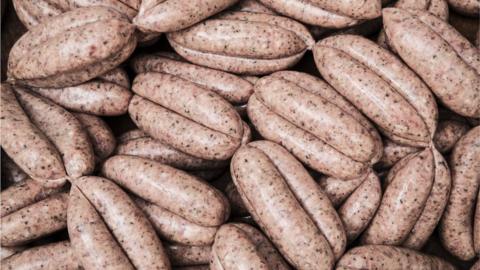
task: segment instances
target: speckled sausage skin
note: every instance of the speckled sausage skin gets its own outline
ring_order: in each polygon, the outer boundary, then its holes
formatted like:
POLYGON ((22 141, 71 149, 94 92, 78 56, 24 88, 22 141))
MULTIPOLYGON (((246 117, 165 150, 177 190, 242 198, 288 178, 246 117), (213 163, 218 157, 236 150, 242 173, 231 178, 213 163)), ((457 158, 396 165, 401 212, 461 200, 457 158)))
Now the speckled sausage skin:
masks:
POLYGON ((270 267, 270 269, 284 270, 291 269, 291 268, 286 262, 283 258, 278 251, 263 233, 254 227, 245 223, 229 223, 242 230, 252 242, 262 257, 263 257, 270 267))
MULTIPOLYGON (((112 116, 121 115, 127 112, 129 102, 133 94, 129 90, 128 76, 126 84, 123 78, 119 78, 113 82, 99 78, 74 86, 62 88, 32 88, 33 91, 41 95, 70 110, 80 112, 103 116, 112 116)), ((105 74, 105 78, 109 78, 116 75, 105 74)))
POLYGON ((229 215, 230 211, 228 201, 221 192, 196 178, 184 172, 169 166, 150 160, 132 156, 118 155, 108 159, 104 164, 102 168, 103 174, 142 198, 181 216, 188 220, 204 226, 217 226, 225 222, 229 215))
POLYGON ((152 203, 146 201, 139 198, 134 198, 137 205, 145 214, 162 239, 165 239, 172 242, 177 243, 196 246, 201 245, 208 245, 212 244, 218 227, 214 227, 202 226, 187 220, 180 216, 152 203))
POLYGON ((156 235, 152 226, 139 208, 134 203, 123 190, 112 182, 104 178, 92 176, 86 176, 74 180, 73 183, 82 193, 95 208, 119 243, 133 265, 137 269, 170 269, 170 263, 160 241, 156 235))
POLYGON ((194 170, 208 169, 225 167, 229 164, 224 161, 209 160, 198 158, 182 152, 165 143, 154 139, 146 135, 147 136, 126 141, 119 144, 116 149, 116 154, 136 156, 153 160, 179 169, 194 170))
POLYGON ((94 169, 95 165, 93 149, 87 134, 78 119, 72 114, 61 107, 46 99, 42 98, 23 89, 18 88, 15 92, 18 100, 31 120, 47 137, 54 144, 61 154, 66 171, 69 176, 75 178, 92 173, 94 169))
POLYGON ((458 141, 452 152, 451 158, 449 163, 452 175, 452 185, 450 197, 440 224, 440 237, 444 246, 450 253, 463 260, 469 260, 475 257, 473 238, 473 219, 475 203, 478 193, 480 182, 480 125, 471 130, 458 141))
POLYGON ((225 9, 234 4, 238 0, 206 0, 199 2, 184 0, 143 0, 141 3, 138 14, 133 21, 136 26, 141 30, 145 32, 157 32, 159 33, 177 31, 191 26, 225 9))
POLYGON ((428 146, 436 128, 438 113, 435 99, 428 88, 417 75, 392 54, 366 38, 352 35, 337 35, 322 40, 315 46, 314 55, 316 65, 323 77, 341 94, 378 125, 385 135, 397 142, 415 146, 428 146))
POLYGON ((334 175, 340 178, 351 179, 363 174, 367 168, 367 163, 357 162, 346 156, 340 153, 325 143, 306 131, 297 127, 279 116, 264 105, 257 99, 255 95, 252 95, 249 101, 247 109, 248 115, 258 132, 265 138, 282 145, 308 166, 327 175, 334 175), (348 168, 348 170, 340 169, 338 164, 343 164, 342 168, 348 168))
POLYGON ((268 141, 256 141, 247 145, 256 148, 265 153, 284 178, 289 188, 311 219, 324 235, 331 246, 334 256, 338 259, 345 250, 346 242, 346 235, 341 221, 328 197, 320 188, 304 168, 301 163, 292 156, 287 150, 276 144, 268 141))
POLYGON ((366 269, 377 270, 386 269, 395 270, 410 269, 414 266, 415 269, 422 270, 452 270, 456 269, 454 266, 440 258, 420 253, 416 251, 398 247, 378 245, 368 245, 351 249, 343 256, 337 264, 336 270, 355 270, 366 269))
POLYGON ((381 185, 377 175, 373 171, 368 173, 365 179, 351 194, 338 209, 338 214, 344 225, 347 237, 347 241, 350 243, 354 240, 364 231, 374 216, 380 204, 382 197, 381 185))
POLYGON ((85 269, 134 269, 129 261, 127 256, 122 250, 93 206, 80 191, 77 187, 73 186, 70 192, 67 214, 68 233, 74 253, 85 269))
POLYGON ((462 14, 475 17, 479 15, 480 9, 480 2, 476 0, 448 0, 449 5, 456 11, 462 14))
POLYGON ((165 248, 171 262, 173 266, 178 266, 201 265, 208 264, 210 260, 211 250, 211 245, 197 246, 192 246, 173 244, 168 244, 165 248))
POLYGON ((471 117, 480 117, 480 52, 450 25, 425 11, 410 10, 408 11, 395 8, 385 8, 383 12, 383 20, 385 29, 389 42, 406 64, 410 66, 426 83, 446 107, 461 115, 471 117))
MULTIPOLYGON (((217 159, 211 155, 222 155, 218 158, 230 157, 239 145, 243 134, 243 126, 240 117, 231 104, 215 93, 174 75, 152 72, 138 74, 134 81, 132 89, 135 93, 159 105, 167 113, 173 116, 166 118, 155 126, 161 132, 150 132, 140 125, 141 128, 154 137, 175 147, 183 152, 208 159, 217 159), (192 126, 190 130, 200 129, 213 134, 209 136, 212 140, 201 137, 202 133, 191 133, 198 135, 184 139, 180 136, 175 136, 182 126, 192 126), (222 139, 231 143, 227 145, 214 145, 223 143, 222 139), (222 147, 226 148, 224 153, 211 153, 211 151, 223 151, 222 147), (188 139, 195 140, 194 145, 188 145, 188 139), (219 141, 215 141, 215 137, 219 137, 219 141), (170 122, 176 120, 174 124, 170 122)), ((129 111, 132 116, 136 110, 132 100, 129 111)), ((141 124, 141 120, 137 121, 141 124)))
POLYGON ((200 66, 182 61, 172 59, 161 54, 154 54, 152 55, 143 55, 136 57, 131 60, 131 65, 136 73, 155 72, 170 74, 192 82, 212 91, 217 93, 228 101, 233 104, 241 104, 246 103, 253 92, 253 83, 242 77, 222 71, 200 66))
POLYGON ((96 116, 82 113, 72 113, 79 121, 86 131, 92 145, 97 161, 100 161, 105 159, 111 155, 115 149, 116 145, 116 140, 112 131, 108 125, 100 118, 96 116))
POLYGON ((6 84, 1 84, 1 120, 0 124, 4 130, 8 130, 10 132, 1 132, 1 144, 2 148, 22 170, 34 179, 44 184, 51 186, 60 186, 64 184, 66 180, 66 174, 61 157, 54 145, 48 139, 28 118, 18 102, 10 85, 6 84))
POLYGON ((446 162, 441 154, 433 147, 431 150, 433 154, 435 169, 434 181, 432 189, 421 214, 408 236, 403 243, 402 246, 413 249, 419 250, 424 246, 436 227, 444 211, 450 194, 451 184, 451 178, 450 171, 446 162))
POLYGON ((101 7, 91 7, 89 8, 79 8, 62 14, 34 27, 17 41, 10 52, 8 66, 8 76, 19 83, 37 87, 52 87, 56 88, 70 86, 85 82, 114 68, 128 57, 132 52, 136 45, 135 27, 131 24, 125 16, 112 9, 101 7))
MULTIPOLYGON (((337 106, 345 113, 356 119, 363 127, 369 130, 370 135, 376 143, 378 148, 382 148, 380 141, 380 136, 375 127, 371 123, 363 114, 341 95, 324 81, 314 76, 305 73, 294 71, 279 71, 271 74, 271 76, 284 79, 293 83, 304 89, 322 97, 324 99, 337 106)), ((375 156, 371 160, 372 164, 376 163, 380 158, 382 154, 378 149, 375 156)))
POLYGON ((1 154, 1 176, 3 177, 7 184, 13 184, 21 182, 27 179, 28 175, 10 158, 7 154, 2 151, 1 154))
POLYGON ((25 180, 7 188, 3 190, 0 194, 0 217, 3 217, 20 209, 44 199, 52 194, 56 193, 61 189, 57 188, 48 188, 44 187, 39 183, 31 179, 25 179, 25 180))
POLYGON ((279 13, 303 22, 307 24, 319 26, 327 28, 344 28, 358 24, 362 21, 346 16, 328 11, 315 4, 314 1, 285 0, 284 0, 259 0, 265 5, 279 13))
POLYGON ((432 189, 435 174, 434 169, 435 167, 433 154, 430 149, 426 149, 421 152, 412 154, 404 158, 406 162, 399 161, 388 174, 389 183, 384 193, 381 203, 375 216, 363 235, 362 236, 362 243, 371 244, 399 245, 403 243, 419 218, 423 210, 432 189))
POLYGON ((341 153, 359 162, 368 162, 376 156, 381 147, 381 143, 377 142, 371 135, 366 127, 332 103, 318 95, 314 94, 307 90, 290 81, 280 78, 270 76, 260 79, 255 85, 255 97, 267 107, 285 120, 310 133, 341 153))
POLYGON ((365 1, 351 0, 334 1, 330 0, 309 0, 305 1, 295 0, 259 0, 264 4, 276 11, 280 13, 308 24, 320 26, 327 28, 343 28, 357 24, 360 22, 359 20, 373 19, 381 16, 381 0, 369 0, 365 1))
POLYGON ((2 261, 2 269, 15 270, 79 270, 83 269, 73 252, 68 241, 62 241, 28 249, 22 252, 16 254, 2 261))
MULTIPOLYGON (((328 210, 319 205, 333 207, 326 196, 322 194, 320 189, 308 187, 310 182, 316 185, 299 162, 294 159, 286 150, 280 149, 284 156, 274 160, 275 154, 257 148, 251 144, 240 148, 232 158, 231 167, 232 178, 246 206, 254 219, 288 261, 295 267, 299 269, 332 269, 335 259, 334 255, 329 243, 316 223, 319 221, 328 223, 337 220, 326 216, 328 210), (308 192, 312 192, 309 202, 305 197, 308 192), (327 210, 323 214, 317 216, 312 214, 319 214, 318 210, 327 210), (298 182, 299 186, 294 186, 293 181, 298 182), (307 193, 302 189, 311 188, 307 193), (282 164, 273 164, 275 160, 282 164), (318 203, 312 207, 309 203, 318 203), (315 216, 320 217, 320 220, 314 218, 315 216)), ((331 234, 326 234, 329 238, 333 238, 331 243, 340 248, 346 244, 346 237, 340 222, 336 231, 335 226, 329 227, 335 223, 323 228, 331 234), (336 235, 335 231, 343 232, 336 235)), ((258 142, 254 144, 271 144, 265 141, 258 142)), ((332 214, 338 218, 334 209, 332 214)))
POLYGON ((210 269, 215 270, 230 270, 253 269, 266 270, 270 269, 267 261, 263 257, 249 238, 240 228, 230 224, 226 224, 221 226, 216 235, 214 243, 212 247, 212 252, 210 265, 210 269))
MULTIPOLYGON (((256 84, 255 89, 256 93, 250 97, 247 109, 250 120, 261 135, 265 138, 280 144, 284 146, 303 162, 314 169, 323 173, 341 178, 349 179, 357 177, 363 174, 371 160, 377 159, 381 150, 381 142, 378 136, 374 136, 367 127, 361 123, 347 111, 339 108, 322 97, 292 82, 275 76, 261 78, 256 84), (352 143, 350 134, 347 130, 361 138, 366 138, 359 145, 352 143), (331 128, 325 130, 318 127, 320 123, 327 123, 331 128), (345 150, 345 146, 341 142, 351 145, 353 149, 345 150), (321 118, 313 117, 320 114, 321 118)), ((315 84, 311 89, 320 86, 315 84)))
POLYGON ((130 4, 126 1, 110 0, 13 0, 13 4, 16 12, 19 18, 26 27, 30 29, 39 24, 53 17, 65 12, 76 8, 94 6, 102 6, 111 8, 126 15, 131 19, 137 14, 137 11, 140 0, 132 0, 130 4))
POLYGON ((2 246, 18 246, 29 242, 33 240, 60 230, 66 228, 66 212, 67 208, 68 194, 64 193, 57 193, 47 198, 18 210, 1 218, 1 238, 0 242, 2 246))
MULTIPOLYGON (((447 0, 399 0, 395 2, 394 7, 404 9, 411 9, 426 10, 432 14, 446 21, 448 20, 449 16, 449 10, 447 0)), ((377 43, 381 46, 385 48, 389 48, 388 41, 384 29, 382 29, 377 38, 377 43)))
POLYGON ((184 30, 167 34, 167 38, 176 52, 191 62, 197 64, 234 73, 254 75, 267 74, 290 67, 299 61, 307 49, 313 46, 314 40, 306 28, 302 25, 288 18, 268 14, 244 12, 226 12, 215 18, 207 20, 184 30))

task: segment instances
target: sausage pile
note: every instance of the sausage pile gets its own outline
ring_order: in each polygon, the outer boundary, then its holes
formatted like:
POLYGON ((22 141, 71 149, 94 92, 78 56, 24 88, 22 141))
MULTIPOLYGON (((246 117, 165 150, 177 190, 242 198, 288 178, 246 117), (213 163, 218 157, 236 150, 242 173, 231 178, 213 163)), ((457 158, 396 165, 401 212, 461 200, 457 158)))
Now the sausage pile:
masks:
POLYGON ((208 0, 12 0, 2 4, 2 74, 0 114, 1 142, 0 251, 2 269, 109 269, 258 270, 465 269, 480 269, 480 71, 479 28, 480 2, 476 0, 208 0))

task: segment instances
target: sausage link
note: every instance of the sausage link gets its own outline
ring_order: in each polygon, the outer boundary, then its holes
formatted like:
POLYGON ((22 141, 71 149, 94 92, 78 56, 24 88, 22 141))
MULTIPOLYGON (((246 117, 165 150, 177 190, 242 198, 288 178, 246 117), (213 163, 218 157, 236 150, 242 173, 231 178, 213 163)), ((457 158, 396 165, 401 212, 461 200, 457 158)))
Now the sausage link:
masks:
POLYGON ((30 120, 21 107, 16 98, 11 85, 5 84, 1 84, 1 128, 10 132, 1 132, 1 146, 5 151, 21 169, 34 179, 44 184, 51 186, 60 186, 64 184, 66 180, 66 174, 61 157, 54 145, 48 139, 30 120))

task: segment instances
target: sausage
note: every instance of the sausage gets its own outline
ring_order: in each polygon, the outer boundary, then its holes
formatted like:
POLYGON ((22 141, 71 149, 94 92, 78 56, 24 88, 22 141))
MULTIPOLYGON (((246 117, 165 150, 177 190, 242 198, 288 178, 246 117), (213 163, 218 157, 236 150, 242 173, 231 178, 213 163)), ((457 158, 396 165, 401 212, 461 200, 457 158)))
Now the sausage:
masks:
MULTIPOLYGON (((405 9, 412 9, 425 10, 438 17, 446 21, 449 19, 449 12, 447 0, 400 0, 394 3, 394 7, 405 9)), ((377 38, 377 43, 381 46, 388 49, 388 48, 393 49, 389 46, 388 41, 384 30, 382 29, 377 38)))
POLYGON ((452 176, 452 182, 451 193, 444 213, 440 223, 440 238, 444 247, 453 255, 463 260, 469 260, 475 257, 473 237, 473 220, 475 201, 478 195, 480 174, 480 125, 472 129, 459 140, 452 151, 451 157, 449 162, 452 176))
POLYGON ((138 14, 133 21, 136 26, 143 32, 157 32, 159 33, 177 31, 193 25, 227 8, 235 3, 235 0, 209 0, 198 3, 188 1, 170 0, 162 1, 155 0, 151 1, 142 1, 138 14))
POLYGON ((118 155, 112 157, 105 161, 102 168, 102 174, 144 199, 168 210, 186 219, 199 225, 208 226, 217 226, 225 222, 230 213, 228 202, 221 192, 196 178, 182 171, 154 161, 142 158, 131 156, 118 155))
POLYGON ((314 48, 314 57, 316 65, 321 74, 333 88, 346 98, 369 118, 378 125, 380 130, 388 137, 394 141, 407 145, 424 147, 428 145, 436 129, 438 113, 435 100, 429 89, 416 74, 390 53, 373 42, 363 37, 351 35, 338 35, 321 40, 314 48))
POLYGON ((152 226, 141 211, 121 188, 105 178, 92 176, 85 176, 80 178, 73 180, 73 185, 77 187, 85 197, 95 208, 116 239, 120 244, 133 266, 137 269, 170 269, 170 263, 160 241, 156 235, 152 226))
POLYGON ((316 1, 304 1, 292 0, 288 1, 268 0, 260 0, 261 2, 275 11, 303 22, 307 24, 319 26, 327 28, 343 28, 358 24, 364 19, 372 19, 380 16, 381 5, 381 1, 374 0, 364 1, 316 1))
POLYGON ((246 103, 253 92, 253 83, 245 78, 226 72, 196 65, 184 61, 173 59, 162 54, 154 54, 150 55, 143 55, 135 57, 131 60, 131 65, 136 73, 157 72, 173 75, 196 84, 214 92, 221 96, 232 104, 242 104, 246 103))
MULTIPOLYGON (((366 170, 369 164, 375 162, 380 157, 382 148, 380 138, 376 133, 347 110, 336 105, 339 101, 331 102, 315 92, 321 91, 329 92, 328 86, 319 80, 310 80, 303 84, 295 83, 287 78, 272 75, 261 79, 255 84, 255 94, 250 98, 247 109, 249 117, 255 127, 263 137, 284 146, 303 162, 315 170, 341 178, 350 179, 362 175, 366 170), (324 129, 320 127, 326 125, 330 128, 324 129), (322 117, 313 117, 320 114, 322 117)), ((309 75, 299 73, 301 77, 309 78, 309 75)))
POLYGON ((474 0, 448 0, 449 5, 456 11, 464 15, 475 17, 478 17, 480 8, 480 4, 478 1, 474 0))
POLYGON ((118 68, 110 72, 115 74, 106 74, 102 77, 116 81, 109 81, 100 77, 84 83, 68 87, 60 88, 32 88, 32 91, 55 102, 63 107, 73 111, 80 112, 102 116, 113 116, 125 114, 127 111, 129 102, 133 94, 129 90, 129 85, 128 78, 113 78, 120 76, 127 76, 124 71, 117 71, 118 68))
POLYGON ((405 158, 407 162, 398 162, 389 173, 388 177, 390 180, 377 212, 371 223, 362 236, 362 243, 369 244, 399 245, 406 239, 422 212, 432 189, 434 178, 434 159, 432 151, 426 149, 418 153, 415 153, 405 158))
POLYGON ((211 250, 211 246, 207 245, 203 246, 189 246, 174 244, 166 245, 166 251, 173 266, 180 266, 201 265, 208 264, 210 260, 211 250))
MULTIPOLYGON (((293 71, 279 71, 271 75, 274 77, 279 77, 294 83, 303 88, 322 97, 335 105, 354 118, 366 129, 367 129, 375 141, 380 141, 380 136, 376 129, 366 117, 347 100, 324 81, 314 76, 311 76, 305 73, 293 71)), ((373 158, 372 157, 371 163, 376 163, 380 158, 382 154, 378 150, 373 158)))
POLYGON ((183 30, 166 34, 169 42, 176 52, 189 61, 193 63, 212 68, 240 74, 255 75, 267 74, 290 67, 297 63, 306 51, 313 46, 314 41, 307 29, 299 23, 288 18, 261 13, 239 12, 225 12, 213 18, 183 30))
POLYGON ((424 246, 436 227, 444 211, 450 193, 451 183, 450 171, 446 162, 442 156, 435 148, 431 147, 420 152, 411 154, 398 161, 388 174, 387 178, 384 182, 386 189, 380 206, 369 228, 363 236, 363 242, 369 244, 401 245, 407 248, 419 250, 424 246))
MULTIPOLYGON (((111 8, 126 15, 131 19, 137 14, 138 4, 134 5, 130 4, 125 1, 105 0, 66 0, 68 1, 50 0, 47 1, 43 0, 29 1, 17 0, 13 0, 13 5, 20 19, 25 26, 30 29, 52 17, 56 16, 65 12, 76 8, 94 6, 102 6, 111 8)), ((138 0, 132 0, 133 3, 140 1, 138 0)))
POLYGON ((57 194, 54 194, 44 199, 30 205, 24 207, 1 218, 1 225, 2 229, 0 242, 2 246, 16 246, 24 244, 41 237, 66 228, 67 224, 66 215, 68 194, 64 193, 57 194))
POLYGON ((239 117, 230 105, 221 97, 206 89, 199 87, 192 83, 177 76, 162 73, 152 72, 137 74, 133 84, 132 89, 135 93, 179 114, 180 115, 205 126, 213 130, 234 138, 241 138, 243 131, 239 117), (195 99, 196 104, 192 104, 193 99, 195 99))
POLYGON ((68 241, 59 242, 31 248, 7 258, 1 261, 3 269, 16 270, 52 270, 56 269, 67 270, 79 270, 83 268, 74 254, 68 241))
POLYGON ((95 156, 97 161, 101 161, 105 159, 110 156, 114 152, 116 145, 116 140, 112 131, 108 125, 100 118, 96 116, 82 113, 72 113, 79 121, 86 131, 89 139, 92 145, 95 156))
POLYGON ((454 266, 440 258, 428 255, 409 249, 391 246, 377 245, 368 245, 354 248, 348 251, 344 255, 337 264, 336 269, 338 270, 367 269, 384 269, 386 265, 390 269, 409 269, 415 266, 415 269, 438 270, 456 269, 454 266))
POLYGON ((374 157, 379 149, 377 148, 378 144, 365 127, 354 118, 345 116, 344 111, 321 97, 299 87, 295 88, 295 84, 289 81, 273 77, 269 79, 263 78, 255 84, 255 97, 267 107, 284 119, 298 127, 303 129, 320 139, 333 148, 356 161, 367 162, 374 157))
POLYGON ((245 205, 255 220, 284 256, 294 267, 304 269, 330 269, 334 263, 334 254, 338 256, 343 253, 346 243, 346 238, 343 226, 331 203, 300 163, 291 156, 286 150, 275 144, 267 141, 257 141, 241 147, 232 158, 231 167, 231 174, 236 187, 240 194, 245 205), (286 219, 284 215, 289 215, 286 219))
POLYGON ((261 255, 247 235, 239 228, 230 224, 226 224, 221 226, 216 235, 214 243, 212 247, 212 252, 210 265, 210 269, 215 270, 228 270, 241 269, 243 268, 265 270, 270 269, 268 263, 261 255))
POLYGON ((450 171, 446 162, 441 154, 434 148, 432 148, 435 167, 435 174, 432 189, 423 209, 422 213, 402 245, 403 246, 408 248, 420 250, 425 244, 432 234, 440 219, 446 207, 451 187, 451 180, 450 171))
POLYGON ((67 213, 68 221, 68 231, 71 244, 74 253, 85 269, 134 269, 127 256, 122 250, 110 232, 102 219, 93 206, 76 186, 72 186, 70 193, 67 213))
POLYGON ((382 193, 380 181, 375 173, 371 170, 367 175, 362 182, 341 205, 338 209, 338 214, 343 223, 346 232, 347 242, 351 243, 364 231, 374 216, 380 204, 382 197, 382 193))
POLYGON ((448 24, 440 19, 426 12, 413 10, 408 11, 395 8, 387 8, 382 11, 386 34, 391 45, 406 64, 412 68, 423 80, 446 107, 461 115, 469 117, 480 117, 480 80, 480 58, 478 50, 448 24))
POLYGON ((9 187, 1 192, 0 199, 0 217, 4 217, 20 209, 28 206, 44 199, 53 194, 58 192, 61 188, 47 188, 43 186, 39 183, 31 179, 26 179, 14 185, 9 187))
POLYGON ((136 156, 153 160, 176 168, 188 170, 208 169, 225 167, 228 164, 224 161, 218 161, 199 158, 193 156, 182 152, 167 144, 161 142, 146 135, 145 137, 129 140, 119 144, 116 149, 115 154, 136 156))
POLYGON ((199 225, 161 207, 146 201, 139 198, 135 198, 135 201, 138 207, 143 211, 154 227, 160 236, 162 238, 179 244, 196 246, 203 245, 209 245, 213 243, 216 231, 217 231, 218 227, 212 225, 211 227, 199 225))
POLYGON ((154 138, 166 143, 183 152, 194 156, 206 159, 223 160, 228 159, 239 146, 243 132, 243 128, 240 117, 229 103, 214 93, 173 75, 150 72, 138 75, 135 79, 133 85, 133 91, 140 96, 135 95, 129 106, 129 113, 135 124, 154 138))
POLYGON ((1 146, 17 165, 32 178, 50 186, 60 186, 64 184, 66 180, 66 174, 61 157, 54 145, 48 139, 30 120, 21 107, 16 98, 11 85, 5 84, 1 84, 1 125, 4 130, 8 130, 10 132, 1 132, 1 146))
POLYGON ((61 154, 66 171, 69 176, 75 178, 92 173, 95 165, 94 160, 94 155, 92 147, 87 134, 78 120, 75 116, 59 106, 45 99, 35 95, 23 89, 16 89, 16 94, 19 101, 25 111, 32 121, 48 138, 54 144, 61 154))
POLYGON ((57 88, 71 86, 85 82, 102 74, 114 68, 128 57, 136 46, 135 28, 124 15, 112 9, 99 6, 75 9, 52 18, 33 28, 20 38, 10 51, 8 66, 8 77, 18 83, 24 84, 35 87, 52 87, 57 88), (80 48, 72 51, 71 48, 80 48))

